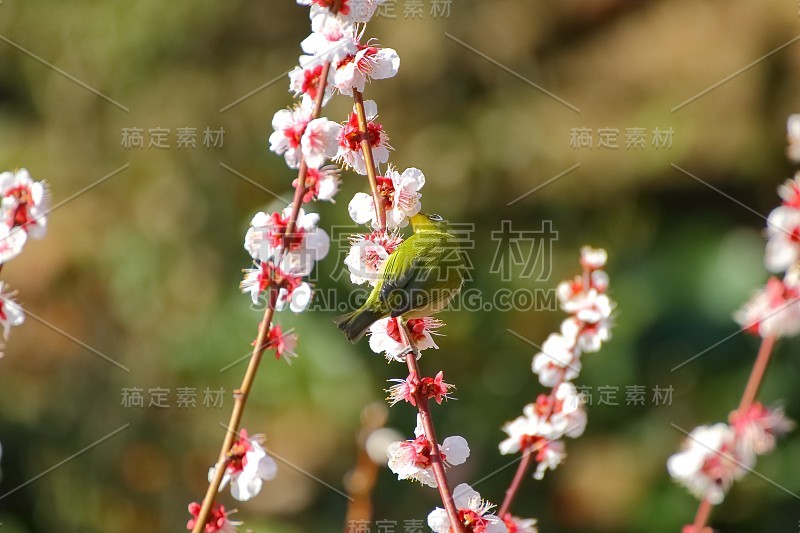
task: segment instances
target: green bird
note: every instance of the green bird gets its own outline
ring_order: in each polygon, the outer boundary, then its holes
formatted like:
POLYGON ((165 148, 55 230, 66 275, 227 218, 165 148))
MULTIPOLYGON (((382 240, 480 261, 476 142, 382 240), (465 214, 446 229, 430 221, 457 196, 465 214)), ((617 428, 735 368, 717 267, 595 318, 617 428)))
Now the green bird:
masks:
POLYGON ((442 310, 460 292, 464 279, 465 264, 455 236, 448 231, 448 224, 438 215, 420 213, 410 218, 414 234, 400 244, 389 256, 378 274, 378 281, 363 306, 351 313, 338 317, 334 321, 352 343, 357 342, 375 321, 388 317, 401 317, 405 320, 430 316, 442 310))

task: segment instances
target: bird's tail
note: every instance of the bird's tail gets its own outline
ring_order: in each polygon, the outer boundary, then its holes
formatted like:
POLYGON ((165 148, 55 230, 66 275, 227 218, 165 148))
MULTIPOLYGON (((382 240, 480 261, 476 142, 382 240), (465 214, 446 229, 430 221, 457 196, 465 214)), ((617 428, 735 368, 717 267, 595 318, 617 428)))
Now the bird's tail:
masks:
POLYGON ((348 340, 355 344, 365 333, 372 323, 380 319, 382 315, 375 311, 368 309, 359 309, 355 311, 338 317, 334 319, 334 323, 344 332, 348 340))

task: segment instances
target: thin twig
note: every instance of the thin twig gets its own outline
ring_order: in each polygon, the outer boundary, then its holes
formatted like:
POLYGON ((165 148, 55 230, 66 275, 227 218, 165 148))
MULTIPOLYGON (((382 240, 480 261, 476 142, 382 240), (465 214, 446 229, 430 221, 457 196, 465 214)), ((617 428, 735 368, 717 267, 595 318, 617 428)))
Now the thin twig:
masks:
MULTIPOLYGON (((258 329, 258 333, 248 367, 240 387, 234 394, 235 398, 234 406, 216 465, 214 475, 210 482, 192 533, 202 533, 204 529, 230 459, 229 454, 239 430, 245 407, 266 346, 266 340, 271 328, 278 294, 275 289, 270 289, 268 295, 268 305, 258 329)), ((300 161, 292 210, 283 239, 289 239, 293 233, 306 190, 306 178, 308 168, 304 160, 300 161)), ((331 62, 327 62, 323 65, 311 118, 317 118, 321 110, 331 62)))
POLYGON ((710 501, 704 498, 701 501, 696 514, 693 524, 693 529, 692 533, 702 533, 703 530, 710 516, 713 506, 710 501))
MULTIPOLYGON (((427 396, 418 387, 414 394, 425 436, 431 446, 430 459, 439 492, 451 524, 451 531, 458 533, 463 533, 463 526, 459 518, 457 509, 454 502, 452 493, 448 483, 433 422, 431 416, 427 396)), ((409 373, 418 376, 422 376, 417 361, 418 351, 404 321, 397 319, 401 324, 401 337, 403 344, 409 348, 406 358, 409 373)))
POLYGON ((378 187, 374 159, 368 133, 368 125, 364 107, 363 96, 361 92, 354 89, 353 95, 358 123, 361 136, 360 142, 365 164, 370 187, 374 202, 378 224, 381 230, 386 230, 386 217, 385 208, 378 187))

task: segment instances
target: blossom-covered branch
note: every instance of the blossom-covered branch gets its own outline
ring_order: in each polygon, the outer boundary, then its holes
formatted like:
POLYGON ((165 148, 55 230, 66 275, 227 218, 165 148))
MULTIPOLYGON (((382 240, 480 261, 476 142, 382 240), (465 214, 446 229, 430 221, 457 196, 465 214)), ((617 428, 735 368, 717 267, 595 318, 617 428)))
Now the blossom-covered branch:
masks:
POLYGON ((576 438, 583 434, 587 421, 582 398, 572 382, 581 372, 581 354, 598 352, 604 343, 610 340, 615 303, 606 294, 609 283, 608 275, 603 269, 608 257, 604 250, 585 247, 581 251, 582 274, 559 284, 557 292, 561 308, 571 315, 562 323, 560 332, 551 334, 543 344, 540 352, 533 357, 532 369, 543 386, 552 388, 549 393, 539 395, 534 403, 526 405, 522 415, 502 427, 509 436, 498 445, 502 454, 522 453, 522 458, 499 511, 500 515, 511 531, 535 531, 532 521, 511 516, 510 509, 526 472, 533 460, 537 463, 534 478, 542 479, 546 471, 555 469, 566 457, 564 437, 576 438))
MULTIPOLYGON (((764 288, 757 291, 734 315, 734 319, 748 332, 761 338, 761 344, 738 407, 729 414, 728 422, 697 427, 689 433, 682 451, 670 457, 667 464, 670 475, 701 500, 693 523, 684 527, 684 533, 704 533, 713 507, 721 503, 734 482, 742 477, 754 467, 757 456, 773 452, 778 437, 790 431, 794 426, 780 407, 768 408, 756 400, 778 338, 794 336, 800 333, 800 241, 797 237, 800 233, 800 172, 777 189, 783 204, 771 212, 767 220, 765 264, 769 271, 783 274, 782 278, 771 277, 764 288)), ((800 115, 793 115, 788 119, 789 158, 798 162, 800 141, 800 115)))
MULTIPOLYGON (((337 124, 319 117, 321 109, 330 93, 331 58, 328 52, 317 55, 302 56, 299 67, 290 73, 290 90, 303 99, 292 108, 278 111, 273 118, 274 133, 270 137, 271 150, 283 156, 289 167, 299 169, 293 184, 295 191, 293 203, 280 212, 256 213, 245 238, 245 248, 254 260, 254 268, 247 270, 241 285, 243 292, 249 293, 254 303, 266 303, 248 367, 241 385, 235 394, 235 402, 217 464, 209 470, 209 486, 202 504, 191 503, 189 510, 193 517, 186 526, 195 533, 227 531, 235 526, 222 505, 213 506, 216 493, 229 482, 234 499, 247 500, 258 494, 264 481, 273 478, 276 473, 275 463, 260 446, 260 439, 248 438, 245 430, 238 432, 247 401, 265 349, 274 349, 277 357, 291 362, 297 337, 273 324, 274 313, 288 307, 292 312, 300 312, 308 306, 312 295, 311 286, 302 279, 311 273, 315 262, 325 257, 330 245, 328 235, 317 227, 319 215, 305 212, 301 204, 317 199, 331 200, 338 189, 338 171, 333 167, 325 166, 326 159, 335 155, 337 124)), ((315 31, 303 44, 304 49, 313 46, 307 43, 319 37, 315 31)))

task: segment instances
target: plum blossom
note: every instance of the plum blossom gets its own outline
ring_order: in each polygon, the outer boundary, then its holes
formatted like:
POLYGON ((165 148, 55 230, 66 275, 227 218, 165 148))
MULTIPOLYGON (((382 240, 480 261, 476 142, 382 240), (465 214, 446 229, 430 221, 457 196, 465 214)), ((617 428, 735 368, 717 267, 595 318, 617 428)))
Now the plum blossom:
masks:
MULTIPOLYGON (((403 342, 398 318, 389 317, 377 321, 370 326, 369 333, 369 345, 374 353, 383 353, 389 361, 395 360, 404 363, 407 349, 403 342)), ((419 352, 430 348, 439 349, 432 336, 436 334, 436 330, 444 325, 443 321, 429 317, 415 319, 410 319, 405 322, 416 348, 419 352)))
POLYGON ((6 263, 21 253, 29 235, 18 227, 11 227, 0 222, 0 264, 6 263))
MULTIPOLYGON (((227 511, 223 505, 219 504, 214 504, 206 521, 203 533, 236 533, 238 525, 242 525, 242 522, 230 521, 229 516, 232 512, 227 511)), ((188 510, 192 517, 187 524, 187 530, 192 531, 197 523, 198 518, 201 508, 201 504, 194 502, 188 506, 188 510)))
POLYGON ((243 293, 250 293, 253 304, 257 305, 262 294, 269 288, 284 289, 290 293, 303 284, 302 275, 286 272, 279 267, 271 260, 269 261, 257 261, 254 268, 245 270, 245 275, 243 280, 240 284, 240 288, 243 293))
POLYGON ((607 261, 607 252, 603 249, 596 249, 589 246, 585 246, 581 248, 581 256, 580 263, 586 270, 597 270, 603 268, 607 261))
MULTIPOLYGON (((458 510, 458 515, 464 529, 470 533, 505 533, 509 530, 500 518, 488 512, 495 506, 482 499, 479 493, 474 490, 466 483, 462 483, 453 489, 453 497, 455 505, 458 510)), ((451 529, 451 523, 446 511, 441 508, 437 508, 428 515, 427 521, 430 528, 436 533, 449 533, 451 529)))
MULTIPOLYGON (((304 100, 302 105, 310 107, 316 99, 320 81, 324 68, 323 62, 317 57, 308 55, 304 55, 299 57, 299 66, 296 66, 289 74, 290 81, 289 86, 289 90, 297 97, 302 96, 304 100)), ((326 81, 325 91, 322 102, 323 106, 328 102, 333 93, 334 69, 329 69, 328 77, 326 81)))
POLYGON ((307 213, 301 208, 298 213, 296 224, 291 234, 287 235, 289 221, 294 207, 290 205, 280 213, 276 212, 269 214, 260 211, 253 218, 245 238, 245 248, 254 259, 265 261, 275 258, 281 260, 282 268, 291 263, 292 274, 305 275, 310 273, 316 261, 323 259, 329 251, 330 240, 326 232, 318 227, 319 215, 314 213, 307 213))
POLYGON ((281 326, 276 324, 269 331, 264 346, 265 349, 274 349, 276 353, 276 359, 284 359, 287 363, 291 364, 292 360, 298 356, 295 352, 297 341, 297 336, 290 331, 286 332, 282 330, 281 326))
MULTIPOLYGON (((401 174, 391 167, 387 171, 385 177, 378 177, 378 191, 381 199, 384 203, 387 227, 392 228, 405 227, 408 223, 408 218, 417 214, 421 208, 421 189, 425 183, 425 176, 418 168, 408 168, 401 174)), ((352 219, 359 224, 376 223, 374 202, 373 197, 364 193, 357 193, 351 201, 348 207, 352 219)))
POLYGON ((749 407, 744 413, 740 414, 738 410, 731 413, 729 419, 736 436, 737 447, 741 455, 762 455, 772 452, 776 444, 776 438, 785 434, 792 430, 795 424, 785 416, 782 408, 769 409, 760 403, 756 402, 749 407))
POLYGON ((288 307, 293 313, 300 313, 307 309, 313 297, 313 291, 311 287, 308 283, 303 282, 297 287, 291 291, 285 288, 280 289, 275 305, 275 311, 281 311, 288 307))
POLYGON ((309 168, 320 168, 324 164, 326 159, 334 157, 338 149, 338 143, 337 136, 341 127, 338 123, 331 121, 326 118, 316 118, 308 123, 301 139, 301 146, 304 159, 309 168))
POLYGON ((368 283, 374 287, 380 279, 380 272, 389 256, 402 242, 402 237, 396 232, 376 231, 368 235, 354 235, 351 241, 351 248, 344 262, 350 272, 351 281, 356 284, 368 283))
MULTIPOLYGON (((399 480, 410 479, 431 487, 436 488, 437 484, 433 471, 431 455, 433 446, 424 434, 420 415, 418 415, 415 431, 415 439, 395 442, 391 443, 387 449, 388 465, 391 471, 398 475, 399 480)), ((452 436, 444 439, 439 447, 440 457, 443 463, 448 467, 463 464, 469 456, 470 450, 467 442, 462 436, 452 436)))
POLYGON ((365 136, 369 141, 372 151, 373 160, 376 165, 385 164, 389 159, 389 150, 393 148, 389 144, 389 139, 381 124, 375 122, 377 115, 377 104, 372 100, 365 100, 364 105, 365 118, 367 122, 366 133, 361 132, 355 106, 348 118, 347 122, 343 123, 337 133, 338 149, 335 157, 336 161, 362 175, 367 175, 366 165, 361 147, 361 143, 365 136))
POLYGON ((410 374, 407 379, 392 379, 388 381, 397 383, 385 391, 388 393, 387 399, 392 406, 401 401, 405 401, 409 403, 413 406, 417 406, 417 394, 427 399, 434 399, 439 405, 444 400, 452 399, 451 390, 456 387, 451 384, 444 382, 443 372, 439 371, 435 378, 425 377, 420 380, 414 373, 410 374))
POLYGON ((563 333, 551 333, 542 346, 542 351, 535 355, 532 362, 532 371, 539 376, 540 383, 547 387, 552 387, 563 381, 570 381, 579 375, 582 366, 576 344, 576 339, 563 333))
POLYGON ((583 402, 574 385, 570 383, 561 383, 550 395, 540 394, 535 403, 529 404, 523 409, 523 415, 503 426, 503 431, 507 433, 508 437, 498 445, 502 454, 516 453, 522 450, 529 449, 539 452, 549 446, 551 442, 566 436, 576 438, 583 434, 587 421, 586 413, 583 408, 583 402))
POLYGON ((576 438, 582 435, 587 424, 587 417, 583 405, 583 398, 572 383, 565 382, 558 385, 554 392, 554 398, 547 397, 545 402, 536 402, 540 415, 545 407, 549 409, 549 421, 551 432, 548 437, 554 440, 565 435, 571 438, 576 438))
MULTIPOLYGON (((339 168, 333 165, 329 165, 318 169, 308 167, 305 180, 305 192, 303 198, 304 204, 313 200, 329 201, 334 204, 333 199, 339 189, 340 182, 339 175, 339 168)), ((297 187, 298 179, 292 181, 292 187, 297 187)))
POLYGON ((0 281, 0 326, 2 326, 4 339, 8 339, 11 327, 19 326, 24 323, 25 315, 21 306, 12 299, 13 295, 6 290, 6 284, 0 281))
POLYGON ((387 0, 341 0, 339 7, 339 11, 335 14, 330 10, 334 5, 334 0, 297 0, 298 5, 310 5, 312 18, 318 14, 323 13, 331 17, 335 16, 347 21, 358 23, 366 23, 371 19, 378 5, 382 4, 387 0))
POLYGON ((509 513, 506 513, 503 517, 503 521, 506 526, 508 533, 538 533, 538 528, 536 527, 537 521, 536 519, 526 519, 513 516, 509 513))
POLYGON ((759 290, 734 314, 734 320, 742 326, 745 330, 763 337, 778 336, 792 336, 800 333, 800 286, 796 285, 789 277, 783 281, 773 277, 768 280, 766 287, 759 290))
POLYGON ((693 430, 685 442, 683 451, 670 456, 667 465, 670 475, 677 481, 687 487, 696 497, 706 499, 714 505, 721 503, 733 482, 743 476, 754 464, 754 456, 750 454, 742 454, 737 452, 735 431, 726 424, 719 423, 712 426, 701 426, 693 430))
POLYGON ((0 194, 2 198, 1 207, 5 224, 11 228, 19 228, 35 239, 43 239, 46 233, 46 216, 49 205, 48 193, 46 183, 34 181, 28 171, 24 168, 13 172, 8 171, 0 173, 0 194))
POLYGON ((535 458, 537 462, 537 467, 533 477, 538 480, 542 480, 546 471, 556 469, 566 457, 565 444, 561 441, 545 441, 544 445, 538 448, 535 458))
POLYGON ((301 42, 301 47, 304 53, 316 57, 322 61, 338 62, 345 57, 358 51, 359 36, 355 25, 341 17, 332 16, 325 10, 312 9, 310 13, 312 33, 301 42))
POLYGON ((0 263, 4 263, 17 256, 22 250, 29 236, 36 239, 43 239, 46 233, 47 225, 46 215, 49 207, 48 191, 45 183, 34 181, 28 171, 23 168, 14 172, 8 171, 0 173, 0 209, 2 216, 0 223, 0 263))
POLYGON ((766 249, 765 260, 766 267, 772 272, 784 272, 800 259, 800 209, 786 206, 782 206, 773 210, 768 217, 767 234, 768 240, 766 249))
POLYGON ((783 201, 782 205, 787 207, 796 208, 800 208, 800 172, 796 172, 794 178, 786 181, 778 188, 778 192, 783 201))
POLYGON ((364 91, 365 83, 373 79, 386 79, 397 75, 400 63, 400 59, 395 49, 372 46, 359 46, 359 50, 355 54, 347 56, 337 64, 334 77, 334 86, 344 95, 352 96, 354 89, 360 92, 364 91))
POLYGON ((289 109, 281 109, 274 114, 272 121, 273 133, 269 136, 270 150, 279 155, 283 155, 288 166, 295 169, 299 167, 303 153, 301 143, 306 128, 311 121, 313 110, 311 106, 301 104, 289 109))
MULTIPOLYGON (((277 464, 266 452, 260 444, 261 437, 248 437, 247 431, 242 429, 238 438, 234 443, 228 454, 229 460, 220 488, 230 483, 232 496, 239 501, 246 501, 256 496, 260 491, 264 482, 273 479, 277 472, 277 464)), ((217 466, 212 466, 209 471, 209 482, 213 479, 217 466)))

